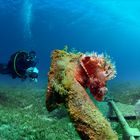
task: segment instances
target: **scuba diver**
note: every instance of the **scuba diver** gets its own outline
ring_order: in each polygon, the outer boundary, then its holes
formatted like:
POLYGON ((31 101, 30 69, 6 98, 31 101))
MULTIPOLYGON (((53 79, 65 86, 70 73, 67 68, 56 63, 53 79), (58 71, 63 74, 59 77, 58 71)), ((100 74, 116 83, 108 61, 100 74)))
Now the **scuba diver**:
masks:
POLYGON ((11 75, 13 79, 17 78, 18 77, 22 79, 22 80, 26 80, 24 79, 28 78, 32 81, 38 82, 37 81, 39 71, 36 67, 37 62, 36 59, 36 52, 34 51, 27 52, 23 51, 19 51, 11 55, 10 59, 8 63, 9 64, 0 64, 0 74, 7 74, 11 75))

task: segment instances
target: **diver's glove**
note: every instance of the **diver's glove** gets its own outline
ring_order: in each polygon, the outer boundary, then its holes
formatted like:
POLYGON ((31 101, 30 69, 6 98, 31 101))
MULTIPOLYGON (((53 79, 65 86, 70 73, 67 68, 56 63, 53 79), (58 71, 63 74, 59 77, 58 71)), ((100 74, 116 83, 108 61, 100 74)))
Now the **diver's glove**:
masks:
POLYGON ((26 72, 26 76, 30 78, 31 81, 38 82, 38 79, 37 81, 39 70, 35 67, 31 67, 27 69, 26 72))

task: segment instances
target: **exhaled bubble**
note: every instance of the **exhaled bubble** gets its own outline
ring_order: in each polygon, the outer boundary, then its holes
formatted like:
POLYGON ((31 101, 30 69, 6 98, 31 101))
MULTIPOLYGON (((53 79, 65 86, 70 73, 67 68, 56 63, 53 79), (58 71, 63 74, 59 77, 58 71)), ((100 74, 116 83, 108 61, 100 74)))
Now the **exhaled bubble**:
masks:
POLYGON ((23 14, 24 28, 24 34, 25 38, 31 38, 32 32, 31 34, 31 29, 32 15, 32 1, 30 0, 25 0, 23 7, 23 14))

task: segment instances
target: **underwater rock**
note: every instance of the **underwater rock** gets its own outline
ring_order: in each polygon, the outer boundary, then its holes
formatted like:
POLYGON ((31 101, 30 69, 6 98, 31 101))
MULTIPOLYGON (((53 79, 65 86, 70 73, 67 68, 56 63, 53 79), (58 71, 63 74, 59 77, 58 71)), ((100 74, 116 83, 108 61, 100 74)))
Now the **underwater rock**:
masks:
POLYGON ((95 52, 91 55, 86 55, 82 53, 69 53, 63 50, 55 50, 52 54, 52 60, 50 70, 48 74, 48 85, 46 97, 46 106, 49 112, 58 107, 63 103, 67 109, 68 112, 81 138, 84 140, 88 139, 93 140, 118 140, 116 133, 112 129, 108 121, 104 117, 92 101, 88 95, 85 89, 88 88, 96 100, 101 101, 106 93, 107 88, 105 87, 107 80, 113 79, 116 73, 115 68, 108 58, 103 55, 97 55, 95 52))

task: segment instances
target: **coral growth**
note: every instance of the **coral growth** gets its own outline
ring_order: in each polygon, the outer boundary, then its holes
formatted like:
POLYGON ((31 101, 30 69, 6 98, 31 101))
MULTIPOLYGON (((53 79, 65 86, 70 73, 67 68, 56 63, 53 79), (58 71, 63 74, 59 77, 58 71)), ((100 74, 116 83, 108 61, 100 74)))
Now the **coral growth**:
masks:
POLYGON ((81 53, 73 54, 75 53, 68 53, 63 50, 55 50, 52 54, 52 60, 50 70, 48 74, 48 86, 47 91, 46 104, 48 111, 51 111, 57 107, 62 103, 64 103, 74 124, 82 139, 99 140, 117 140, 117 135, 113 131, 110 126, 109 122, 105 119, 97 108, 91 100, 86 92, 85 88, 89 88, 95 99, 101 101, 103 98, 107 89, 105 86, 106 85, 106 81, 112 79, 115 75, 116 71, 114 65, 112 65, 110 61, 106 59, 106 57, 102 55, 93 54, 92 56, 85 55, 81 53))

